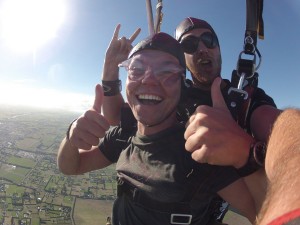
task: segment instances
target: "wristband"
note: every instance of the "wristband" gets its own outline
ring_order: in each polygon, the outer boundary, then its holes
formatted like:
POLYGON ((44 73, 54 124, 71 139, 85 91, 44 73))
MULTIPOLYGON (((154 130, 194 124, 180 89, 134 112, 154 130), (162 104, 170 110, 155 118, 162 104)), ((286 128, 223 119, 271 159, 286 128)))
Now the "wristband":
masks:
POLYGON ((66 133, 66 137, 67 141, 70 141, 70 131, 73 124, 77 119, 74 119, 70 124, 68 128, 66 133))
POLYGON ((252 144, 251 144, 250 148, 249 155, 247 162, 244 166, 238 169, 237 170, 238 174, 243 177, 247 176, 253 173, 264 166, 264 162, 266 153, 266 147, 265 143, 259 141, 252 144))
POLYGON ((110 81, 106 81, 102 80, 102 85, 104 93, 104 96, 114 96, 120 93, 122 88, 121 80, 117 79, 119 80, 110 81))

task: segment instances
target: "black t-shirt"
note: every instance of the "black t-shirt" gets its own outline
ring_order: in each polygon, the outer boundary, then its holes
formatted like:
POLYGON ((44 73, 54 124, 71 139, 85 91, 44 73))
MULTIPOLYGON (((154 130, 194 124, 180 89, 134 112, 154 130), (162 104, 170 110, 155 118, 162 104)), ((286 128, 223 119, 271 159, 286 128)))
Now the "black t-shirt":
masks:
MULTIPOLYGON (((185 101, 181 102, 179 109, 179 117, 182 121, 186 121, 190 115, 194 112, 198 105, 203 105, 212 106, 211 91, 204 91, 198 88, 191 87, 186 90, 186 97, 185 101)), ((247 121, 246 126, 247 124, 247 130, 250 131, 250 122, 251 116, 255 109, 263 105, 268 105, 276 107, 274 100, 264 92, 261 88, 257 88, 254 93, 251 100, 249 108, 248 115, 246 119, 247 121)), ((223 79, 226 84, 226 86, 221 90, 225 101, 234 118, 236 118, 230 106, 231 104, 231 99, 228 93, 229 90, 232 86, 229 80, 223 79)))
MULTIPOLYGON (((193 218, 191 224, 206 224, 212 215, 211 203, 217 196, 217 192, 240 178, 233 167, 224 167, 198 163, 193 160, 190 153, 186 151, 184 147, 185 142, 184 137, 185 126, 180 125, 166 130, 151 136, 142 136, 138 134, 133 135, 126 132, 120 127, 112 128, 101 141, 99 148, 107 158, 112 162, 116 162, 116 169, 119 178, 127 184, 141 192, 154 201, 166 203, 177 202, 184 202, 188 200, 193 218)), ((179 212, 165 212, 148 207, 146 203, 141 202, 137 203, 125 195, 121 195, 115 202, 113 212, 113 218, 114 224, 130 225, 134 224, 147 225, 163 225, 170 224, 170 219, 171 213, 181 213, 179 212)))
MULTIPOLYGON (((177 196, 186 196, 185 192, 190 188, 182 186, 185 180, 181 176, 194 168, 198 168, 192 171, 199 171, 202 182, 193 182, 201 187, 190 202, 193 218, 192 224, 205 225, 214 211, 219 198, 215 193, 220 190, 238 178, 236 173, 232 167, 220 167, 196 163, 184 149, 183 128, 175 132, 171 130, 149 137, 141 137, 132 135, 136 130, 136 121, 129 107, 122 108, 120 128, 115 128, 109 132, 105 138, 101 142, 100 148, 108 159, 113 162, 117 162, 118 176, 122 178, 155 199, 167 201, 177 199, 177 196), (131 139, 133 140, 129 147, 123 151, 120 145, 127 146, 131 139), (149 145, 150 151, 139 150, 141 149, 147 149, 149 145), (157 149, 158 154, 153 152, 152 149, 157 149), (155 158, 161 154, 163 158, 155 158), (166 152, 172 152, 172 154, 166 154, 166 152), (167 177, 171 179, 161 179, 167 177), (151 167, 147 164, 150 163, 151 167)), ((162 213, 157 210, 153 210, 133 202, 124 196, 119 196, 114 206, 114 221, 128 221, 128 224, 170 224, 170 214, 162 213)), ((212 106, 211 91, 205 91, 195 88, 190 88, 186 90, 186 99, 182 103, 178 109, 178 120, 185 122, 199 105, 205 105, 212 106)), ((247 118, 247 131, 251 132, 249 124, 251 116, 254 110, 262 105, 276 106, 272 98, 265 93, 262 89, 258 88, 252 97, 247 118)), ((231 99, 228 94, 228 89, 232 86, 229 80, 223 79, 227 85, 222 91, 223 97, 229 107, 231 99)))

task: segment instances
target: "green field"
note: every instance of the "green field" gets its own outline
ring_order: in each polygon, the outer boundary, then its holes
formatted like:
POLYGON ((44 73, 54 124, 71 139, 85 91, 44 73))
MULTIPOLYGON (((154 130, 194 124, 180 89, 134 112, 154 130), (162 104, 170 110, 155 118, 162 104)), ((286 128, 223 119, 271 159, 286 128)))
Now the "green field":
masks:
POLYGON ((20 157, 12 156, 7 159, 7 163, 17 166, 20 166, 28 168, 33 168, 35 166, 36 162, 35 163, 34 159, 20 157))
POLYGON ((113 166, 100 170, 78 176, 65 176, 59 172, 56 163, 56 154, 61 141, 69 124, 78 114, 67 112, 61 112, 40 110, 28 108, 21 108, 1 107, 0 114, 0 216, 0 224, 9 224, 13 223, 18 224, 34 225, 49 224, 72 224, 73 216, 76 217, 76 225, 83 225, 90 224, 90 220, 95 216, 101 221, 106 221, 106 217, 110 215, 112 203, 116 193, 115 180, 116 174, 113 166))
POLYGON ((74 214, 74 219, 76 223, 76 225, 80 224, 85 225, 83 224, 96 225, 104 225, 106 224, 106 220, 108 216, 111 216, 111 210, 113 202, 111 201, 92 200, 78 199, 77 198, 76 202, 74 214))
POLYGON ((0 174, 0 178, 2 178, 10 181, 13 183, 20 184, 23 180, 25 176, 29 173, 30 169, 19 167, 12 165, 2 164, 0 168, 1 170, 0 174))

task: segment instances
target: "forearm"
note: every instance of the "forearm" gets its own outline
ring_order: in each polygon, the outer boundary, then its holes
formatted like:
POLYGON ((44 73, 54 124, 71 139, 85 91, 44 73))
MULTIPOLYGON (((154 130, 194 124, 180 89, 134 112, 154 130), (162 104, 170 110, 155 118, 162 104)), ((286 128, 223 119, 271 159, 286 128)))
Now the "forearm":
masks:
POLYGON ((243 180, 244 179, 240 179, 238 180, 219 191, 218 193, 221 197, 223 199, 229 203, 232 207, 236 209, 252 223, 254 222, 257 214, 255 208, 253 199, 243 180))
POLYGON ((78 148, 73 146, 65 137, 61 144, 58 152, 57 161, 58 166, 61 172, 67 175, 74 175, 81 174, 106 167, 112 163, 103 155, 98 146, 94 146, 89 150, 78 149, 78 148))
POLYGON ((106 56, 103 67, 102 78, 102 80, 109 81, 111 81, 119 79, 119 68, 118 66, 119 62, 114 60, 115 59, 110 59, 106 56))
POLYGON ((262 168, 257 171, 248 176, 247 176, 243 178, 254 200, 255 204, 256 212, 259 212, 262 206, 262 204, 265 198, 267 190, 267 181, 265 172, 264 168, 262 168))
MULTIPOLYGON (((119 80, 119 69, 118 65, 127 59, 129 53, 132 48, 132 43, 140 33, 141 29, 139 27, 129 38, 123 37, 125 36, 119 38, 119 32, 122 25, 118 24, 115 29, 114 33, 105 55, 105 59, 103 68, 102 79, 104 81, 114 81, 119 80)), ((104 96, 103 110, 103 114, 108 121, 109 121, 110 125, 118 125, 120 121, 121 115, 121 108, 124 103, 124 99, 120 93, 113 93, 113 96, 104 96)))
POLYGON ((60 145, 57 157, 57 163, 59 170, 63 173, 67 175, 74 175, 79 173, 77 172, 79 167, 80 157, 78 148, 73 146, 66 138, 64 138, 60 145))
MULTIPOLYGON (((266 106, 261 106, 254 111, 251 117, 251 129, 254 137, 253 142, 257 141, 261 141, 267 143, 274 123, 281 111, 271 106, 265 105, 266 106)), ((259 211, 265 198, 267 190, 267 179, 264 167, 248 176, 244 177, 245 182, 255 201, 256 210, 259 211)))
POLYGON ((267 143, 274 123, 282 111, 278 109, 268 105, 264 105, 257 108, 253 113, 251 117, 250 124, 251 130, 253 135, 256 140, 263 141, 267 143))
MULTIPOLYGON (((103 104, 102 109, 103 107, 103 114, 104 116, 112 126, 118 125, 120 121, 121 108, 124 103, 124 101, 123 97, 120 92, 118 94, 111 96, 105 96, 104 94, 103 104)), ((116 62, 107 62, 107 60, 105 61, 103 70, 102 79, 104 81, 115 81, 119 79, 119 70, 118 66, 116 62)))
POLYGON ((300 192, 299 194, 300 180, 299 178, 300 170, 299 164, 300 160, 300 139, 299 135, 300 125, 300 110, 290 109, 284 111, 278 118, 275 124, 269 141, 266 159, 266 171, 269 181, 268 194, 263 206, 260 217, 262 222, 260 224, 265 224, 287 212, 294 210, 292 209, 300 208, 300 192))
MULTIPOLYGON (((267 224, 276 218, 281 216, 296 209, 300 209, 300 196, 299 192, 300 182, 299 175, 300 171, 299 166, 299 157, 297 164, 298 168, 295 172, 295 163, 293 168, 289 167, 287 168, 290 172, 283 174, 279 174, 282 176, 277 179, 269 182, 268 192, 260 213, 259 218, 259 225, 265 225, 267 224)), ((294 163, 289 161, 288 163, 294 163)), ((286 163, 282 166, 287 165, 286 163)))
POLYGON ((104 116, 108 121, 111 126, 115 126, 119 125, 121 116, 121 109, 124 103, 124 100, 121 94, 117 94, 119 95, 111 96, 105 96, 104 95, 102 112, 104 116))

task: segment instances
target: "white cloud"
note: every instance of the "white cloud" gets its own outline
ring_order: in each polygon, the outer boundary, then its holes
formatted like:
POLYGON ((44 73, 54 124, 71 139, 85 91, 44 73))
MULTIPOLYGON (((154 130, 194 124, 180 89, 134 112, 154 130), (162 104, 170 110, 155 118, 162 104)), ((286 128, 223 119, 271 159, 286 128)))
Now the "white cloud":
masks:
POLYGON ((56 82, 61 79, 65 76, 65 70, 64 65, 58 63, 53 65, 52 65, 49 70, 48 73, 48 77, 50 81, 55 82, 56 82))
POLYGON ((1 82, 0 87, 0 104, 16 105, 21 106, 30 106, 42 108, 55 109, 59 109, 63 110, 72 111, 82 112, 86 110, 91 107, 95 96, 90 96, 85 94, 77 93, 71 93, 58 91, 53 89, 49 89, 32 87, 27 86, 22 83, 18 82, 12 83, 5 83, 1 82))

